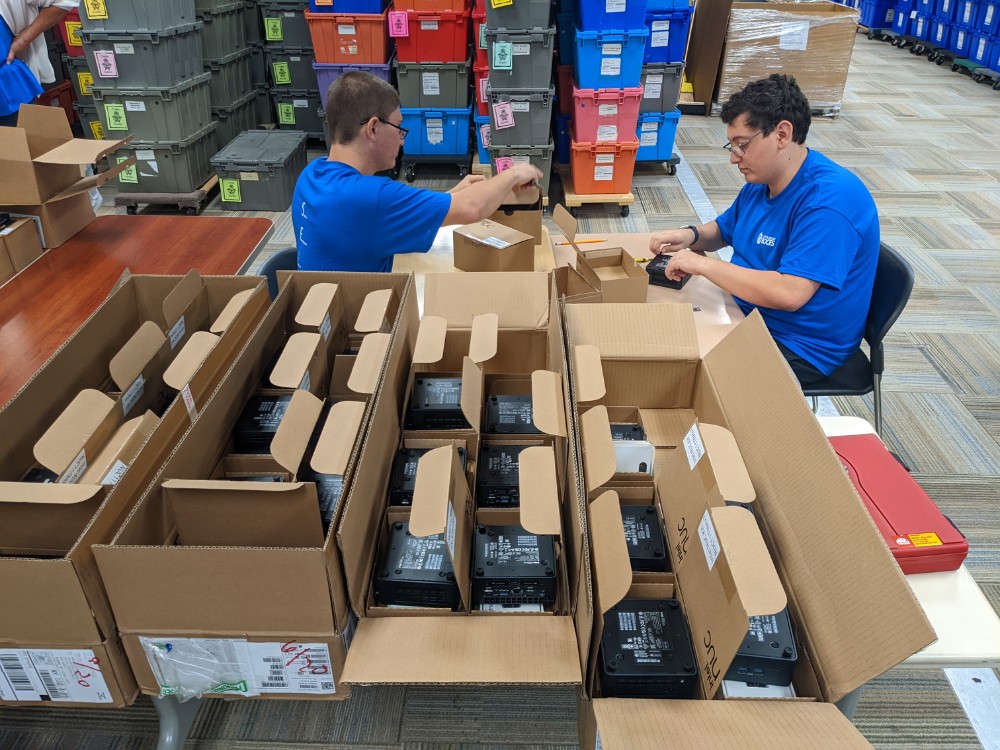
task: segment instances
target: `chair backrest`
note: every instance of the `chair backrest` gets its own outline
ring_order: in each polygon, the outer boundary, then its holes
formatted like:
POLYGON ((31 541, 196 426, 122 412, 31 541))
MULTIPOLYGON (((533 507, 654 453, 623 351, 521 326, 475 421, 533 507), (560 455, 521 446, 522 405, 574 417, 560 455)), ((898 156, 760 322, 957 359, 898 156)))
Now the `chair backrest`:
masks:
POLYGON ((880 248, 870 307, 866 323, 864 339, 869 343, 872 371, 880 375, 884 369, 884 359, 882 341, 905 307, 907 303, 914 285, 914 274, 910 264, 894 249, 882 241, 880 248))
POLYGON ((290 247, 278 251, 264 261, 257 274, 267 278, 269 292, 272 299, 276 298, 279 290, 276 274, 280 270, 297 270, 297 249, 294 247, 290 247))

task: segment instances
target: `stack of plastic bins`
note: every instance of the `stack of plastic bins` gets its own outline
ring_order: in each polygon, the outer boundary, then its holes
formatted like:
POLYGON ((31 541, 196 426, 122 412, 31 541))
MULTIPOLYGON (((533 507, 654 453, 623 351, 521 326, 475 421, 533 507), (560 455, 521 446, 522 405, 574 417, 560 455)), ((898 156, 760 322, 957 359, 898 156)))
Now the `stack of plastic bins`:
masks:
POLYGON ((133 143, 109 157, 113 164, 135 155, 136 164, 116 177, 120 192, 163 193, 191 193, 211 178, 210 158, 217 150, 216 124, 212 121, 210 90, 212 74, 203 72, 202 23, 197 20, 194 0, 175 0, 169 3, 156 0, 107 0, 100 4, 81 3, 82 39, 87 60, 94 79, 92 95, 107 138, 134 135, 133 143))
MULTIPOLYGON (((270 95, 269 75, 267 70, 266 49, 268 45, 264 40, 262 15, 259 8, 258 0, 246 0, 248 12, 244 15, 246 39, 251 55, 251 78, 256 95, 255 103, 256 107, 255 121, 258 125, 274 122, 274 112, 270 95)), ((209 5, 216 0, 196 0, 196 7, 200 8, 202 3, 209 5)))
POLYGON ((505 5, 486 0, 482 5, 485 12, 486 25, 484 32, 489 70, 478 94, 486 102, 487 118, 477 120, 477 137, 485 148, 488 123, 490 157, 494 171, 499 173, 519 162, 533 164, 544 174, 540 182, 543 196, 547 195, 551 176, 552 159, 555 148, 551 133, 556 101, 552 75, 552 68, 557 30, 551 21, 551 4, 545 0, 523 0, 505 5))
MULTIPOLYGON (((318 86, 312 66, 314 55, 309 25, 306 20, 306 0, 258 0, 257 4, 262 25, 264 60, 267 88, 278 128, 304 131, 316 139, 323 138, 323 127, 319 112, 320 103, 318 86)), ((260 61, 253 62, 255 53, 251 52, 251 77, 260 61)))
MULTIPOLYGON (((998 37, 1000 33, 1000 0, 980 0, 973 27, 973 32, 968 57, 976 66, 989 69, 994 58, 994 48, 999 44, 998 37)), ((983 80, 984 74, 977 71, 978 80, 983 80)))
POLYGON ((646 13, 646 23, 650 32, 644 54, 642 77, 643 95, 636 135, 640 143, 636 161, 666 162, 669 175, 674 173, 678 160, 673 154, 674 139, 680 114, 677 105, 685 65, 684 61, 691 13, 687 0, 649 0, 646 13))
POLYGON ((557 64, 556 69, 556 88, 557 110, 553 127, 553 135, 555 147, 555 159, 559 164, 568 165, 570 161, 570 149, 572 125, 574 73, 576 20, 578 11, 576 0, 559 0, 556 9, 557 40, 556 49, 557 64))
MULTIPOLYGON (((892 42, 897 46, 902 46, 906 43, 903 38, 909 36, 912 30, 913 22, 911 15, 913 11, 914 0, 896 0, 893 17, 892 27, 892 31, 898 38, 892 42)), ((957 4, 958 0, 948 0, 948 3, 957 4)))
POLYGON ((217 137, 220 145, 225 145, 241 132, 257 126, 257 94, 253 84, 253 57, 247 34, 250 16, 257 17, 256 7, 250 5, 243 0, 196 0, 196 15, 203 24, 202 39, 205 72, 212 74, 210 85, 210 99, 213 119, 217 124, 217 137))
POLYGON ((84 55, 74 56, 63 53, 60 58, 74 90, 76 99, 73 107, 83 129, 85 137, 96 139, 103 139, 104 135, 103 126, 100 126, 92 91, 94 81, 88 65, 87 59, 84 55), (94 128, 92 124, 96 122, 98 127, 94 128))
MULTIPOLYGON (((892 28, 894 17, 894 0, 860 0, 859 6, 860 14, 859 24, 873 30, 884 30, 892 28)), ((939 18, 935 12, 934 19, 946 28, 943 32, 944 43, 938 46, 946 46, 948 35, 950 31, 950 19, 939 18)), ((937 3, 944 2, 952 3, 954 0, 937 0, 937 3)))
MULTIPOLYGON (((979 5, 977 0, 951 0, 953 17, 948 47, 957 57, 967 58, 970 52, 972 39, 974 32, 973 26, 977 18, 979 5)), ((913 27, 913 22, 911 22, 911 34, 913 27)))
POLYGON ((70 10, 57 27, 65 48, 66 54, 72 57, 83 57, 84 53, 83 42, 80 34, 82 30, 82 25, 80 14, 78 10, 70 10))
POLYGON ((278 131, 250 130, 242 133, 212 158, 211 162, 220 181, 220 196, 225 209, 232 210, 281 212, 289 208, 297 179, 306 165, 306 148, 307 134, 300 131, 278 131))

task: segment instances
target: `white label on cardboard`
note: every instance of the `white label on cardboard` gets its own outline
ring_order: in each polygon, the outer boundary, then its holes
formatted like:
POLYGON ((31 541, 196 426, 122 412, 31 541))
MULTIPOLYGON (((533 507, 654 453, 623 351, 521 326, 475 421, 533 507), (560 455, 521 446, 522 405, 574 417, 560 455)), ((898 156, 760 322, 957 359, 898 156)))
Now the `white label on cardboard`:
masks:
POLYGON ((151 162, 155 162, 156 157, 154 151, 150 149, 137 149, 135 153, 137 160, 151 162))
POLYGON ((198 413, 194 398, 190 388, 189 383, 181 390, 180 394, 187 410, 191 421, 193 422, 197 419, 198 413))
POLYGON ((113 698, 103 677, 99 660, 91 649, 62 649, 54 650, 32 649, 0 649, 0 700, 11 701, 39 701, 93 703, 113 703, 113 698))
POLYGON ((607 43, 602 45, 602 55, 613 56, 621 56, 623 49, 623 45, 620 43, 607 43))
POLYGON ((481 240, 482 243, 499 249, 503 249, 510 246, 510 243, 503 240, 497 237, 489 236, 481 240))
POLYGON ((439 21, 421 21, 421 30, 430 31, 437 31, 439 27, 439 21))
POLYGON ((601 117, 608 117, 617 116, 619 108, 617 104, 600 104, 598 114, 601 117))
POLYGON ((650 79, 658 78, 662 80, 662 76, 648 76, 644 87, 643 98, 650 99, 659 99, 662 92, 662 83, 659 81, 654 81, 650 79))
POLYGON ((708 510, 706 510, 698 527, 699 538, 700 538, 709 570, 711 571, 721 551, 721 547, 713 524, 708 510))
POLYGON ((660 20, 658 21, 653 21, 651 25, 651 31, 655 32, 662 31, 670 31, 670 20, 660 20))
POLYGON ((105 485, 116 485, 121 479, 129 466, 119 459, 118 459, 101 481, 100 484, 105 485))
POLYGON ((11 234, 14 230, 14 226, 10 226, 1 230, 0 231, 0 237, 7 236, 11 234))
POLYGON ((642 132, 640 136, 640 146, 656 146, 658 142, 658 133, 654 131, 655 132, 642 132))
POLYGON ((332 321, 329 312, 327 312, 319 329, 324 341, 328 341, 332 330, 332 321))
POLYGON ((660 125, 656 122, 642 122, 641 125, 641 131, 645 132, 654 131, 658 131, 660 125))
POLYGON ((779 48, 785 50, 791 50, 802 51, 806 50, 808 46, 809 30, 809 21, 803 22, 781 24, 782 28, 779 38, 779 48))
POLYGON ((613 180, 614 172, 614 166, 595 166, 594 173, 594 181, 609 181, 613 180))
POLYGON ((683 444, 689 463, 689 467, 693 470, 705 453, 705 449, 697 425, 692 425, 692 427, 683 439, 683 444))
POLYGON ((125 100, 125 107, 126 111, 131 112, 146 112, 146 107, 144 101, 131 101, 125 100))
POLYGON ((530 43, 513 43, 512 46, 512 54, 515 56, 523 56, 531 54, 531 47, 530 43))
POLYGON ((621 67, 621 57, 604 57, 601 61, 601 76, 616 76, 620 75, 621 67))
POLYGON ((446 541, 452 560, 455 559, 457 524, 457 518, 454 507, 453 501, 449 498, 448 507, 448 513, 446 533, 446 541))
POLYGON ((122 403, 123 413, 126 418, 131 410, 142 396, 144 392, 144 378, 141 373, 136 379, 122 395, 122 403))
POLYGON ((135 54, 134 45, 131 43, 115 43, 113 46, 116 55, 128 55, 135 54))
POLYGON ((334 694, 336 691, 328 645, 323 643, 301 643, 292 641, 284 643, 246 643, 250 663, 260 694, 334 694))
POLYGON ((424 72, 421 74, 422 88, 422 94, 429 96, 438 96, 441 94, 440 79, 440 73, 435 71, 433 72, 424 72))
POLYGON ((352 24, 338 24, 338 34, 343 35, 348 35, 352 36, 356 34, 356 26, 352 24))
POLYGON ((603 750, 603 747, 599 729, 596 729, 594 750, 603 750))
POLYGON ((600 153, 595 155, 595 164, 613 164, 615 160, 614 154, 608 153, 600 153))
POLYGON ((63 473, 57 480, 58 483, 74 484, 78 482, 87 469, 88 465, 84 449, 83 448, 63 473))
POLYGON ((239 179, 242 181, 247 181, 258 182, 260 178, 257 172, 239 172, 239 179))
POLYGON ((444 133, 443 120, 438 118, 426 120, 426 128, 427 140, 429 144, 434 145, 442 143, 444 139, 444 133))
POLYGON ((618 139, 618 129, 616 125, 606 125, 597 127, 597 142, 616 142, 618 139))
POLYGON ((306 391, 311 391, 311 379, 310 374, 307 370, 303 378, 298 387, 298 389, 306 391))
POLYGON ((309 101, 305 99, 293 99, 293 106, 296 108, 309 108, 309 101))
POLYGON ((513 112, 530 112, 530 102, 526 101, 514 101, 510 102, 511 108, 513 112))
POLYGON ((665 47, 669 46, 670 40, 670 32, 669 31, 655 31, 651 33, 651 41, 650 43, 651 47, 665 47))
POLYGON ((606 0, 606 4, 605 13, 614 13, 625 12, 626 8, 626 0, 606 0))
POLYGON ((171 328, 168 335, 171 350, 173 350, 184 337, 186 332, 186 325, 184 316, 181 316, 171 328))

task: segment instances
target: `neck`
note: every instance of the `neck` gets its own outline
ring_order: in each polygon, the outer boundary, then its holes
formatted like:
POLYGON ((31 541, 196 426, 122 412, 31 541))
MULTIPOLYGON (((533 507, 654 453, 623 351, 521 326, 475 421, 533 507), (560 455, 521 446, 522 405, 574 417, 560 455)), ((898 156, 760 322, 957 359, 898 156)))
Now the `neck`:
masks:
POLYGON ((346 164, 355 168, 363 175, 371 176, 375 174, 377 170, 366 153, 359 149, 353 144, 334 144, 331 148, 328 159, 330 161, 334 161, 346 164))
POLYGON ((792 181, 804 162, 808 154, 808 148, 802 144, 795 144, 785 149, 777 176, 768 183, 769 196, 773 198, 780 194, 792 181))

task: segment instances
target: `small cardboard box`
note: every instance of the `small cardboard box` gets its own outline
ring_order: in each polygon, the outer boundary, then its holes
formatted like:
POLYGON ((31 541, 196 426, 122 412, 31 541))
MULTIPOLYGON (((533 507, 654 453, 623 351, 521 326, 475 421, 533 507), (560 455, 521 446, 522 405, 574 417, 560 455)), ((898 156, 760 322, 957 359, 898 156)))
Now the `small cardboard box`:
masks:
POLYGON ((503 205, 489 217, 490 221, 501 224, 533 237, 536 245, 541 244, 543 233, 542 208, 540 204, 535 204, 530 206, 508 205, 503 205))
POLYGON ((454 266, 461 270, 473 272, 507 272, 534 271, 534 254, 535 238, 531 235, 490 220, 483 220, 476 223, 463 226, 454 230, 454 266))
MULTIPOLYGON (((583 251, 575 241, 577 232, 577 220, 561 205, 557 205, 553 212, 553 220, 561 230, 567 241, 576 253, 576 272, 591 286, 600 292, 602 301, 606 303, 646 303, 648 288, 648 277, 644 269, 638 266, 630 254, 621 248, 611 248, 588 251, 583 251)), ((569 301, 590 301, 589 299, 569 301)))
MULTIPOLYGON (((29 219, 21 219, 0 230, 0 263, 9 263, 9 267, 13 273, 21 271, 42 255, 42 247, 33 221, 29 219)), ((0 271, 0 279, 4 278, 2 271, 0 271)))

